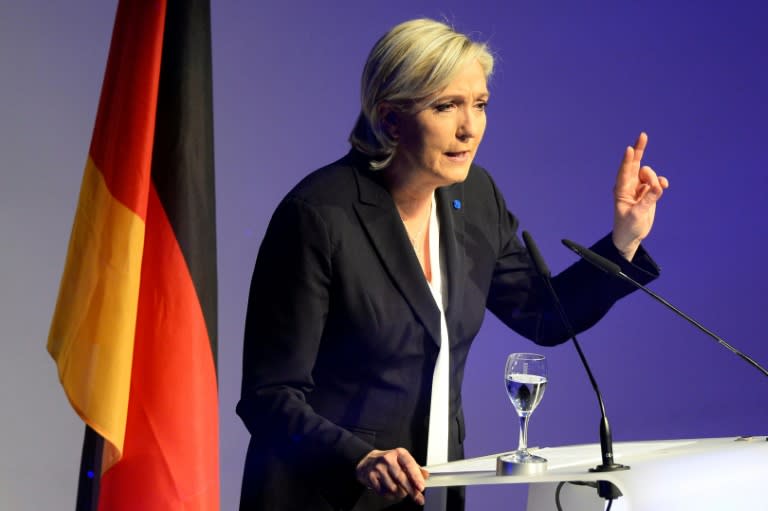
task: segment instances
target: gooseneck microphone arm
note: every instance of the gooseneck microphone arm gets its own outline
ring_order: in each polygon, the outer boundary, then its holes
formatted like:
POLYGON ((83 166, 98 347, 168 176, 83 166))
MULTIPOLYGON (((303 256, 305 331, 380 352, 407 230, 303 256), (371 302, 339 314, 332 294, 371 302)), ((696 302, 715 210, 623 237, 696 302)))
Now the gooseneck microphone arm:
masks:
MULTIPOLYGON (((551 273, 531 236, 527 231, 523 231, 522 236, 537 272, 544 282, 553 300, 556 309, 564 326, 576 349, 597 397, 601 411, 600 432, 600 437, 602 464, 590 470, 597 472, 624 470, 630 467, 614 463, 612 436, 608 420, 606 415, 604 403, 600 390, 578 341, 571 323, 551 282, 551 273)), ((601 497, 610 499, 615 498, 621 494, 615 486, 609 484, 602 488, 598 487, 598 492, 601 497)))
POLYGON ((622 272, 619 265, 572 241, 563 238, 563 244, 582 258, 608 274, 619 278, 640 289, 664 305, 715 340, 721 345, 742 359, 762 373, 763 375, 768 376, 768 371, 753 359, 749 356, 737 349, 713 332, 705 327, 688 315, 657 294, 622 272))

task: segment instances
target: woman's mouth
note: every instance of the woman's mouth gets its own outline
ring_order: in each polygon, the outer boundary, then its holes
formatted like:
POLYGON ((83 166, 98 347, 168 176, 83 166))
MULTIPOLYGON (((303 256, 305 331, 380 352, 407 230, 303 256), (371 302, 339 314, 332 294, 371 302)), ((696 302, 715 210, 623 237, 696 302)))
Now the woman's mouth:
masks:
POLYGON ((471 155, 470 151, 461 151, 457 152, 446 152, 445 155, 451 160, 457 162, 464 162, 469 159, 470 155, 471 155))

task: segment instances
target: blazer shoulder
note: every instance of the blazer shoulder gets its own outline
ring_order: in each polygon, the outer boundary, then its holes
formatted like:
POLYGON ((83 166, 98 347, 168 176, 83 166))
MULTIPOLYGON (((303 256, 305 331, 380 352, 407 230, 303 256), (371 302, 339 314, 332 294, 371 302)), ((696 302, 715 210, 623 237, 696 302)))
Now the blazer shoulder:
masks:
POLYGON ((497 187, 491 175, 488 170, 481 166, 473 163, 463 184, 466 190, 477 193, 496 193, 497 187))
POLYGON ((497 218, 506 212, 506 205, 502 195, 491 175, 485 168, 479 165, 472 164, 464 182, 454 185, 456 192, 463 196, 463 200, 467 202, 468 214, 475 213, 486 218, 497 218))
POLYGON ((350 203, 352 198, 357 195, 357 188, 355 175, 356 171, 355 161, 348 155, 338 160, 313 171, 306 176, 286 195, 285 200, 295 200, 306 203, 315 207, 332 206, 344 203, 350 203))
POLYGON ((351 153, 343 158, 309 173, 283 198, 273 216, 273 220, 277 217, 278 221, 292 228, 303 223, 314 226, 315 235, 325 232, 331 244, 335 246, 338 241, 343 238, 350 227, 355 222, 356 214, 354 210, 360 196, 360 181, 369 181, 363 178, 365 171, 351 153))

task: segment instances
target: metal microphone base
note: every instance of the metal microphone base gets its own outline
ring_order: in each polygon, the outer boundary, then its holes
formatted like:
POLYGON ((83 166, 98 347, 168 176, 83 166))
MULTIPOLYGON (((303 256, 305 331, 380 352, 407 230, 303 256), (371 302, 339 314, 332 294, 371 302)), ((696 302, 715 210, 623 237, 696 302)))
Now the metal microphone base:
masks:
POLYGON ((603 464, 593 468, 588 469, 591 472, 608 472, 615 471, 626 470, 630 469, 630 466, 618 464, 603 464))

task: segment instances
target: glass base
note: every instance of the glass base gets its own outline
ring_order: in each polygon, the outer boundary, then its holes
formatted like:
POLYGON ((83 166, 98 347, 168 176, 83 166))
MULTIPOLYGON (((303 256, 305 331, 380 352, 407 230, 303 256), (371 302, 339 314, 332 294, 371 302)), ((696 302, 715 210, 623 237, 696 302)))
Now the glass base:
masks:
POLYGON ((497 462, 496 475, 534 475, 546 472, 547 468, 547 459, 532 454, 527 451, 517 451, 497 457, 497 462))

